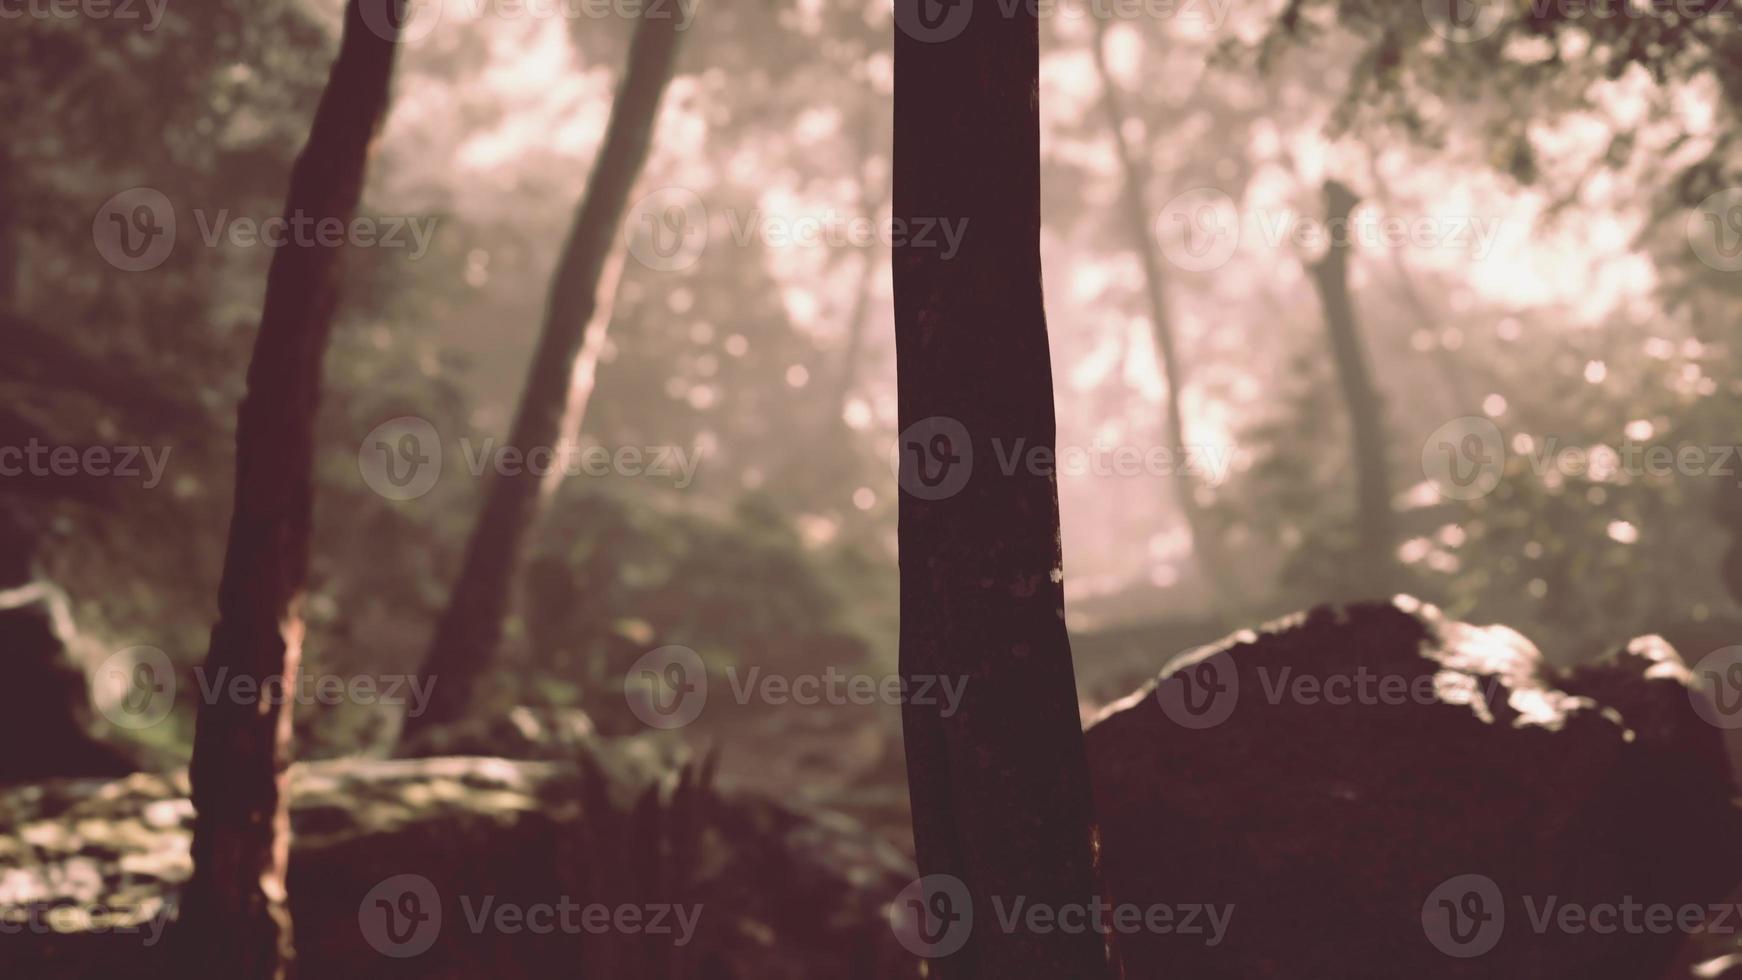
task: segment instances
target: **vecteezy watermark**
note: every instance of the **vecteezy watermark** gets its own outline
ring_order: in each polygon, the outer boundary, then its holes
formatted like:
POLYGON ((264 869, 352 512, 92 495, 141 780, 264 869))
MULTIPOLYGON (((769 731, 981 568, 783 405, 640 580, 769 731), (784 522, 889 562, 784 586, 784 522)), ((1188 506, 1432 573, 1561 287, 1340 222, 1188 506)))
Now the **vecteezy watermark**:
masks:
MULTIPOLYGON (((938 708, 940 718, 954 717, 963 702, 969 678, 965 676, 869 674, 847 672, 830 665, 819 673, 792 674, 767 671, 755 665, 743 670, 733 664, 724 670, 733 701, 740 706, 756 703, 776 707, 911 705, 938 708)), ((670 644, 644 653, 630 667, 624 678, 625 697, 633 714, 650 727, 670 730, 688 725, 700 716, 709 698, 710 681, 704 661, 692 648, 670 644)))
MULTIPOLYGON (((671 480, 675 489, 688 489, 697 474, 703 453, 699 447, 659 446, 626 446, 613 448, 594 444, 573 443, 525 448, 502 444, 492 437, 476 442, 462 437, 458 446, 465 467, 475 479, 488 472, 504 477, 527 476, 538 480, 557 474, 570 477, 623 477, 671 480)), ((358 469, 366 485, 382 497, 398 501, 417 499, 433 489, 442 473, 445 455, 442 440, 434 425, 418 416, 401 416, 379 424, 364 437, 358 449, 358 469)))
POLYGON ((1630 438, 1615 444, 1563 444, 1558 437, 1518 434, 1509 445, 1497 424, 1485 417, 1465 416, 1440 425, 1424 442, 1421 457, 1424 475, 1446 499, 1471 500, 1490 494, 1499 486, 1510 456, 1522 458, 1531 473, 1538 479, 1573 477, 1608 483, 1619 478, 1715 477, 1733 479, 1742 487, 1742 446, 1732 444, 1656 443, 1630 438))
POLYGON ((974 446, 966 427, 958 420, 944 416, 933 416, 911 424, 902 431, 892 449, 892 464, 902 491, 922 500, 939 500, 951 497, 965 488, 974 468, 974 446))
MULTIPOLYGON (((338 706, 344 704, 403 707, 408 718, 420 716, 427 708, 437 678, 410 674, 354 675, 300 672, 290 680, 279 674, 262 677, 234 673, 225 666, 213 671, 200 664, 193 672, 200 698, 205 705, 224 701, 244 705, 338 706)), ((135 645, 112 653, 89 677, 92 700, 104 717, 118 726, 136 730, 152 727, 167 718, 174 707, 179 683, 173 663, 160 648, 135 645)))
MULTIPOLYGON (((462 926, 475 936, 493 932, 505 935, 606 934, 668 936, 673 946, 687 946, 693 939, 703 911, 702 904, 651 903, 637 904, 580 903, 563 894, 550 902, 526 904, 501 901, 496 895, 457 895, 462 926)), ((444 914, 442 893, 429 878, 415 874, 399 874, 381 881, 364 896, 358 907, 358 924, 365 941, 378 952, 391 958, 411 958, 428 951, 437 942, 445 922, 457 921, 444 914)))
MULTIPOLYGON (((1006 478, 1021 475, 1076 478, 1184 477, 1212 488, 1225 482, 1239 453, 1237 447, 1226 445, 1167 446, 1097 443, 1087 446, 1052 446, 1032 443, 1024 437, 1009 439, 994 436, 989 440, 994 466, 1006 478)), ((891 448, 890 464, 903 490, 921 499, 936 500, 954 496, 966 486, 976 464, 972 438, 961 421, 944 416, 933 416, 906 427, 891 448)))
POLYGON ((27 19, 50 20, 108 21, 122 23, 138 23, 142 31, 152 31, 162 24, 169 0, 0 0, 0 21, 27 19))
POLYGON ((1180 447, 1097 444, 1086 446, 1061 446, 1057 448, 1031 444, 1025 439, 1004 440, 994 436, 991 445, 997 466, 1004 476, 1014 476, 1019 470, 1032 475, 1056 475, 1066 477, 1157 477, 1183 476, 1210 487, 1218 487, 1227 479, 1236 455, 1236 447, 1223 445, 1200 445, 1180 447))
POLYGON ((740 248, 758 244, 769 249, 900 247, 936 249, 943 260, 955 258, 968 230, 968 219, 943 217, 875 218, 859 214, 844 214, 830 207, 814 213, 773 214, 756 207, 747 211, 728 207, 711 214, 700 196, 686 188, 668 186, 648 193, 633 204, 624 219, 623 238, 630 254, 654 271, 679 271, 701 259, 716 231, 724 231, 727 241, 740 248))
POLYGON ((117 651, 111 655, 89 675, 91 701, 108 720, 119 727, 132 730, 150 728, 167 718, 174 706, 177 681, 175 669, 168 656, 158 647, 139 645, 117 651))
POLYGON ((92 445, 88 446, 50 445, 32 437, 24 446, 0 446, 0 477, 67 478, 78 476, 104 478, 141 479, 144 489, 152 489, 160 484, 173 447, 125 446, 92 445))
POLYGON ((526 449, 499 444, 491 437, 476 444, 464 437, 459 444, 470 474, 480 478, 486 471, 509 477, 528 475, 539 478, 558 473, 571 477, 588 476, 595 477, 616 476, 670 479, 674 488, 685 489, 693 482, 702 457, 701 449, 676 446, 625 446, 613 448, 595 444, 568 443, 550 447, 543 446, 526 449))
POLYGON ((1223 267, 1245 242, 1253 242, 1274 250, 1286 246, 1313 253, 1332 247, 1355 247, 1377 250, 1411 247, 1425 249, 1458 248, 1482 259, 1492 251, 1500 229, 1501 219, 1475 216, 1420 215, 1414 216, 1387 215, 1373 206, 1358 206, 1350 216, 1325 219, 1287 209, 1255 209, 1243 213, 1229 194, 1210 186, 1185 191, 1171 199, 1159 212, 1154 223, 1155 238, 1164 256, 1179 269, 1201 273, 1223 267))
POLYGON ((1489 952, 1500 940, 1505 924, 1505 907, 1499 886, 1485 875, 1465 874, 1447 879, 1430 892, 1423 904, 1421 917, 1424 933, 1431 944, 1442 953, 1457 958, 1472 958, 1489 952))
MULTIPOLYGON (((1526 925, 1533 934, 1660 935, 1703 933, 1718 936, 1734 936, 1742 925, 1742 903, 1693 904, 1647 903, 1626 895, 1599 902, 1570 901, 1557 894, 1515 896, 1524 911, 1526 925)), ((1502 940, 1508 920, 1507 898, 1493 878, 1482 874, 1460 874, 1444 881, 1429 894, 1422 908, 1422 923, 1427 940, 1442 953, 1457 958, 1474 958, 1490 952, 1502 940)))
POLYGON ((141 947, 156 947, 175 914, 175 903, 159 898, 149 898, 129 903, 79 899, 72 896, 145 894, 148 890, 135 884, 132 874, 122 870, 118 879, 106 879, 95 861, 83 859, 71 863, 46 865, 40 870, 54 898, 20 901, 0 887, 0 936, 82 934, 138 937, 141 947))
POLYGON ((446 17, 461 21, 473 21, 486 18, 527 21, 553 20, 574 21, 678 19, 677 31, 684 31, 693 23, 700 0, 402 0, 362 0, 361 11, 364 22, 379 38, 406 44, 416 43, 429 36, 446 17))
POLYGON ((1692 668, 1688 693, 1697 714, 1709 724, 1725 730, 1742 728, 1742 644, 1717 649, 1706 655, 1692 668))
POLYGON ((1689 215, 1686 231, 1691 247, 1699 259, 1712 268, 1724 272, 1742 271, 1742 188, 1729 188, 1710 195, 1689 215))
POLYGON ((973 15, 976 6, 987 15, 994 15, 1009 19, 1021 14, 1041 20, 1174 20, 1193 25, 1206 32, 1218 29, 1226 20, 1233 0, 915 0, 895 3, 895 22, 903 32, 919 41, 933 43, 948 41, 960 35, 973 15))
POLYGON ((1451 420, 1437 428, 1424 442, 1420 457, 1424 475, 1443 498, 1455 500, 1473 500, 1487 495, 1497 488, 1504 473, 1506 454, 1505 440, 1498 426, 1489 418, 1478 416, 1467 416, 1451 420))
MULTIPOLYGON (((237 248, 297 246, 327 248, 346 246, 388 249, 411 248, 409 259, 416 261, 428 252, 439 219, 432 216, 359 216, 347 219, 298 213, 263 218, 233 215, 229 208, 212 211, 195 208, 192 213, 200 242, 210 249, 225 244, 237 248)), ((162 265, 174 250, 181 225, 176 207, 163 192, 145 186, 119 192, 103 203, 93 219, 92 236, 98 254, 113 267, 130 272, 148 271, 162 265)))
POLYGON ((203 704, 214 704, 223 701, 244 705, 262 704, 276 707, 290 702, 300 706, 336 706, 345 705, 404 707, 407 718, 420 717, 427 708, 436 682, 436 677, 413 674, 343 675, 324 673, 300 672, 288 679, 281 675, 272 675, 262 678, 232 673, 226 666, 212 672, 203 664, 193 670, 203 704))
MULTIPOLYGON (((1111 902, 1100 896, 1092 896, 1087 902, 1058 905, 1034 902, 1026 896, 993 895, 990 899, 994 926, 1005 934, 1130 935, 1140 933, 1201 937, 1206 946, 1215 947, 1225 940, 1234 911, 1232 903, 1159 903, 1144 905, 1111 902)), ((947 957, 959 951, 971 936, 975 922, 973 897, 964 882, 951 874, 934 874, 917 879, 904 888, 886 909, 886 916, 899 942, 911 953, 929 959, 947 957)))
MULTIPOLYGON (((1510 693, 1498 676, 1477 678, 1451 672, 1407 674, 1374 670, 1362 665, 1348 671, 1324 673, 1297 673, 1294 668, 1257 665, 1251 673, 1258 683, 1256 693, 1268 705, 1395 707, 1444 703, 1455 690, 1457 702, 1478 705, 1484 710, 1507 701, 1510 693)), ((1228 720, 1243 695, 1251 695, 1252 685, 1244 685, 1229 652, 1208 647, 1173 664, 1157 682, 1154 694, 1166 717, 1180 727, 1196 730, 1212 728, 1228 720)))

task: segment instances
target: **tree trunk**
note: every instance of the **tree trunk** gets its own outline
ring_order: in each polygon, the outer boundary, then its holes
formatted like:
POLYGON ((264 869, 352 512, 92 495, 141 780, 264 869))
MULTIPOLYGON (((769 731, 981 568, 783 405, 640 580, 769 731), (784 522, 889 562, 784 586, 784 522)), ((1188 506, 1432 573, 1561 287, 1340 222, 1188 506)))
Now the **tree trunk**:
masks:
POLYGON ((18 180, 19 171, 11 146, 0 146, 0 311, 15 312, 18 302, 17 287, 20 256, 19 242, 23 232, 23 218, 18 205, 18 196, 14 191, 14 185, 18 180))
MULTIPOLYGON (((831 429, 840 425, 857 384, 865 337, 870 318, 877 272, 882 267, 876 243, 866 247, 862 257, 860 273, 846 327, 846 339, 836 382, 836 402, 833 417, 828 420, 831 429)), ((882 209, 889 201, 890 188, 887 179, 873 190, 868 178, 861 177, 861 211, 874 226, 882 209)), ((877 151, 877 142, 872 136, 873 126, 866 125, 864 138, 859 141, 862 159, 877 151)))
POLYGON ((1098 933, 1003 931, 994 901, 1058 908, 1089 903, 1097 884, 1092 849, 1094 821, 1064 609, 1056 477, 1048 464, 1001 469, 999 453, 1053 449, 1055 426, 1039 252, 1038 29, 1033 7, 1021 4, 1008 16, 995 4, 946 4, 940 25, 935 0, 896 0, 894 208, 897 229, 921 229, 940 219, 967 222, 960 250, 946 261, 934 235, 899 238, 893 252, 900 425, 901 674, 912 692, 941 678, 965 680, 963 703, 948 718, 927 698, 907 698, 902 715, 922 894, 895 909, 917 912, 915 933, 934 955, 933 972, 946 980, 1088 980, 1109 975, 1105 947, 1098 933))
MULTIPOLYGON (((214 627, 206 664, 209 673, 294 689, 304 631, 300 613, 309 559, 313 441, 322 365, 339 296, 340 249, 292 241, 275 250, 268 274, 263 312, 237 422, 234 505, 214 627)), ((246 980, 285 977, 293 950, 285 881, 289 841, 285 772, 291 758, 291 710, 284 697, 253 702, 221 697, 201 705, 190 772, 196 817, 192 847, 194 873, 184 895, 178 930, 182 953, 180 975, 246 980)), ((366 25, 360 0, 346 8, 340 49, 301 154, 292 169, 285 217, 349 223, 358 207, 371 143, 386 113, 397 44, 366 25)))
MULTIPOLYGON (((675 12, 653 3, 639 21, 602 145, 553 277, 540 335, 505 449, 556 448, 563 431, 578 432, 582 402, 571 389, 590 389, 591 362, 581 358, 592 331, 594 351, 605 327, 621 256, 615 245, 628 197, 647 157, 661 98, 671 77, 678 47, 680 22, 675 12)), ((523 471, 511 476, 493 472, 487 477, 484 502, 465 549, 462 565, 424 662, 423 674, 433 682, 431 701, 422 716, 406 718, 405 736, 461 718, 473 700, 478 681, 490 669, 500 642, 522 545, 552 484, 523 471)))
MULTIPOLYGON (((1182 403, 1185 373, 1177 347, 1161 257, 1151 235, 1145 191, 1149 177, 1147 163, 1132 152, 1122 131, 1126 116, 1105 57, 1106 20, 1096 18, 1093 54, 1102 85, 1103 104, 1123 177, 1122 201, 1128 232, 1143 269, 1154 344, 1166 384, 1164 424, 1173 451, 1183 453, 1186 448, 1182 403)), ((1195 481, 1184 467, 1177 467, 1172 480, 1177 501, 1189 533, 1193 555, 1219 607, 1237 617, 1246 604, 1246 591, 1229 563, 1218 534, 1195 495, 1195 481)))
MULTIPOLYGON (((1352 245, 1349 234, 1333 236, 1322 259, 1308 269, 1322 304, 1333 361, 1349 417, 1356 482, 1355 536, 1359 562, 1355 584, 1368 597, 1382 597, 1393 583, 1393 521, 1381 403, 1364 350, 1348 285, 1348 254, 1352 245)), ((1346 228, 1358 200, 1348 188, 1335 180, 1326 182, 1327 229, 1346 228)))

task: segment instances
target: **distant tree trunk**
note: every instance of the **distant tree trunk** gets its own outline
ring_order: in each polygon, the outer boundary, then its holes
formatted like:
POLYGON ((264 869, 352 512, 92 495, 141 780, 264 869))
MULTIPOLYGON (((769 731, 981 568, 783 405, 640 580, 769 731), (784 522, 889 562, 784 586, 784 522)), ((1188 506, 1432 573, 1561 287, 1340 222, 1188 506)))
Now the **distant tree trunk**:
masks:
MULTIPOLYGON (((1437 338, 1431 360, 1449 400, 1453 412, 1459 414, 1473 412, 1477 406, 1456 353, 1437 342, 1437 338)), ((1419 329, 1429 329, 1437 326, 1442 316, 1431 308, 1418 287, 1402 248, 1387 249, 1399 293, 1416 318, 1419 329)), ((1368 151, 1368 171, 1377 202, 1390 214, 1397 214, 1397 199, 1390 189, 1379 164, 1377 151, 1370 147, 1368 151)))
MULTIPOLYGON (((578 432, 581 404, 570 395, 578 377, 590 388, 591 363, 576 364, 591 333, 603 334, 621 258, 615 247, 628 197, 648 155, 662 95, 671 78, 680 41, 677 11, 653 4, 639 21, 602 145, 553 277, 540 336, 506 445, 523 451, 556 446, 563 431, 578 432)), ((524 472, 511 476, 493 472, 487 477, 484 502, 465 549, 460 570, 421 670, 434 684, 426 713, 406 720, 405 735, 459 719, 471 704, 479 680, 491 667, 499 645, 523 542, 538 515, 541 500, 555 484, 542 484, 539 477, 524 472)))
MULTIPOLYGON (((1355 581, 1362 592, 1377 598, 1392 584, 1395 565, 1392 549, 1394 538, 1382 404, 1365 354, 1348 285, 1348 254, 1352 244, 1348 234, 1333 237, 1322 259, 1308 268, 1321 301, 1332 358, 1349 417, 1356 484, 1355 538, 1360 564, 1355 581)), ((1333 180, 1326 183, 1327 228, 1346 228, 1359 199, 1344 185, 1333 180)))
MULTIPOLYGON (((1123 177, 1122 202, 1127 231, 1143 269, 1154 345, 1166 383, 1164 426, 1173 451, 1184 452, 1186 445, 1182 401, 1185 373, 1177 346, 1162 260, 1152 236, 1145 193, 1149 178, 1147 162, 1132 151, 1124 134, 1125 113, 1105 55, 1106 20, 1096 18, 1093 54, 1102 85, 1103 104, 1123 177)), ((1231 567, 1220 538, 1195 495, 1196 482, 1184 467, 1177 467, 1172 481, 1177 502, 1189 531, 1193 556, 1221 608, 1236 613, 1246 606, 1246 591, 1231 567)))
MULTIPOLYGON (((238 418, 234 507, 206 669, 212 674, 294 689, 304 629, 300 614, 309 558, 313 441, 323 359, 339 298, 340 249, 293 242, 277 248, 270 264, 262 315, 238 418)), ((190 770, 196 816, 192 847, 194 871, 185 893, 178 927, 180 976, 250 980, 285 977, 293 950, 285 881, 289 842, 285 771, 291 759, 291 710, 287 703, 219 698, 201 706, 190 770)), ((350 222, 359 204, 371 142, 386 114, 397 45, 367 26, 358 0, 346 8, 340 49, 301 154, 292 168, 285 217, 350 222)))
MULTIPOLYGON (((916 847, 923 874, 958 878, 973 903, 965 947, 932 962, 933 974, 949 980, 1088 980, 1110 976, 1102 937, 1094 932, 1003 930, 993 900, 1056 908, 1089 902, 1096 889, 1093 814, 1070 650, 1065 628, 1056 477, 1048 465, 1000 467, 1000 454, 1053 449, 1055 426, 1039 252, 1038 28, 1033 6, 1019 5, 1009 17, 995 4, 945 6, 944 39, 930 39, 932 0, 896 0, 894 211, 898 228, 918 229, 941 219, 967 222, 958 253, 945 260, 934 235, 899 238, 893 253, 902 493, 900 501, 901 673, 913 692, 937 677, 966 680, 960 709, 945 718, 937 704, 909 698, 902 711, 916 847)), ((928 889, 915 903, 929 937, 966 909, 928 889)))
POLYGON ((14 187, 19 173, 11 146, 0 146, 0 310, 12 311, 18 300, 17 292, 18 270, 20 256, 19 241, 22 235, 22 219, 14 187))
MULTIPOLYGON (((831 426, 839 426, 856 385, 872 308, 872 294, 876 284, 876 273, 883 267, 877 245, 873 243, 864 250, 859 278, 855 289, 853 305, 847 320, 846 339, 836 382, 836 402, 834 415, 829 421, 831 426)), ((874 224, 889 199, 890 191, 887 180, 874 189, 866 178, 861 184, 861 209, 865 217, 874 224)), ((866 134, 859 144, 861 161, 877 150, 868 125, 866 134)))

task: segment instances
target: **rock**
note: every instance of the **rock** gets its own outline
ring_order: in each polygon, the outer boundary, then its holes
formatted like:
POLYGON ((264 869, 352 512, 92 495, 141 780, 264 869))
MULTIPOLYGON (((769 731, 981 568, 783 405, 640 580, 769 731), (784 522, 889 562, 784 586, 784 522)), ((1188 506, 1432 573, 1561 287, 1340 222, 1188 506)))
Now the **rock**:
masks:
MULTIPOLYGON (((640 769, 602 744, 591 763, 545 763, 486 758, 333 761, 299 765, 292 770, 294 843, 290 881, 301 976, 510 980, 601 975, 626 980, 744 978, 791 980, 918 977, 917 963, 901 949, 882 916, 882 905, 915 875, 909 862, 850 822, 714 787, 704 765, 645 784, 620 774, 640 769), (634 909, 647 926, 659 914, 670 932, 588 931, 592 906, 634 909), (695 910, 690 941, 680 945, 680 910, 695 910)), ((177 892, 187 877, 191 817, 184 779, 141 774, 116 782, 65 779, 0 794, 0 934, 0 975, 42 980, 157 975, 176 940, 172 925, 177 892), (41 914, 49 905, 63 907, 56 920, 41 914)))
POLYGON ((1392 603, 1323 607, 1173 658, 1155 682, 1111 707, 1087 731, 1109 899, 1119 907, 1167 907, 1172 922, 1123 934, 1116 941, 1130 977, 1258 978, 1491 977, 1656 979, 1672 962, 1688 936, 1644 927, 1607 932, 1560 924, 1561 908, 1709 906, 1742 877, 1742 836, 1718 732, 1700 720, 1685 664, 1660 640, 1637 641, 1602 664, 1563 677, 1550 669, 1530 643, 1511 629, 1460 624, 1405 596, 1392 603), (1180 928, 1193 905, 1232 910, 1220 940, 1180 928))
POLYGON ((120 776, 140 768, 131 754, 94 736, 88 688, 84 673, 70 660, 66 641, 71 629, 66 600, 59 590, 44 581, 29 581, 10 588, 0 587, 0 708, 0 744, 13 748, 0 754, 0 786, 67 776, 120 776))
POLYGON ((467 719, 447 725, 421 730, 397 747, 397 755, 406 758, 471 755, 542 761, 572 760, 581 757, 597 736, 594 724, 586 713, 577 709, 541 708, 517 706, 503 714, 467 719))

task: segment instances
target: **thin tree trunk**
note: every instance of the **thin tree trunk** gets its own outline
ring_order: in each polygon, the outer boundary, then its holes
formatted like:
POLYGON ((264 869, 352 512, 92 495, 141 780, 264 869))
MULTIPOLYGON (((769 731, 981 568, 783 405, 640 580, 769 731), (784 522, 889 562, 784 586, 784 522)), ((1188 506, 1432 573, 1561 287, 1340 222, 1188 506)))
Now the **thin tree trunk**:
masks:
POLYGON ((13 189, 19 173, 11 146, 0 146, 0 311, 14 312, 18 301, 17 288, 20 254, 19 242, 23 233, 23 217, 18 206, 18 198, 13 189))
MULTIPOLYGON (((1356 483, 1355 535, 1360 564, 1355 584, 1367 595, 1382 595, 1393 581, 1393 520, 1381 402, 1362 343, 1348 284, 1348 254, 1352 244, 1349 235, 1333 236, 1322 259, 1308 268, 1322 304, 1335 370, 1349 416, 1356 483)), ((1327 229, 1345 228, 1359 199, 1348 188, 1335 180, 1326 182, 1327 229)))
MULTIPOLYGON (((836 383, 836 402, 834 415, 829 421, 831 426, 839 426, 855 388, 872 307, 872 295, 876 282, 876 274, 882 266, 877 247, 875 243, 866 248, 862 257, 861 272, 855 291, 854 302, 847 321, 846 338, 836 383)), ((887 180, 874 190, 867 184, 861 187, 861 209, 868 220, 875 224, 882 209, 889 201, 890 188, 887 180)), ((868 134, 860 143, 861 159, 875 151, 872 137, 868 134)))
MULTIPOLYGON (((1453 352, 1436 343, 1434 352, 1430 358, 1450 402, 1453 414, 1466 413, 1476 410, 1476 401, 1471 395, 1464 371, 1453 352)), ((1441 318, 1429 305, 1419 289, 1402 248, 1389 248, 1388 253, 1399 292, 1422 328, 1432 328, 1441 318)), ((1373 189, 1378 202, 1388 214, 1396 214, 1396 199, 1384 177, 1375 150, 1368 148, 1368 167, 1373 189)))
MULTIPOLYGON (((1182 401, 1185 373, 1178 350, 1161 257, 1152 238, 1145 190, 1149 177, 1147 163, 1131 151, 1122 129, 1127 118, 1105 56, 1106 20, 1096 18, 1093 54, 1102 85, 1103 104, 1123 177, 1122 203, 1131 244, 1142 264, 1154 343, 1166 383, 1164 428, 1175 452, 1185 452, 1186 446, 1182 401)), ((1184 467, 1177 467, 1173 479, 1175 495, 1190 536, 1193 555, 1220 607, 1236 614, 1246 606, 1246 592, 1227 559, 1219 537, 1195 495, 1196 482, 1184 467)))
POLYGON ((1110 976, 1103 939, 1094 932, 1003 930, 994 901, 1058 908, 1089 903, 1097 886, 1092 851, 1094 821, 1064 609, 1056 478, 1046 465, 1000 468, 999 452, 1052 450, 1055 426, 1039 252, 1038 28, 1033 6, 1020 5, 1008 16, 995 4, 944 6, 943 37, 932 36, 932 0, 896 0, 894 211, 899 228, 937 220, 967 221, 960 250, 946 261, 935 243, 912 237, 893 248, 902 493, 900 502, 901 674, 912 690, 941 677, 965 679, 965 694, 957 712, 945 718, 936 705, 909 698, 902 711, 915 837, 925 893, 904 904, 917 912, 920 940, 943 939, 931 968, 944 980, 1085 980, 1110 976), (972 913, 938 887, 951 875, 972 902, 972 913))
MULTIPOLYGON (((264 691, 294 689, 304 629, 300 614, 309 560, 314 428, 322 366, 340 293, 340 249, 288 242, 275 251, 268 274, 263 312, 237 422, 234 507, 206 669, 212 676, 252 680, 264 691)), ((192 847, 194 867, 178 923, 180 975, 250 980, 285 977, 294 948, 285 885, 289 840, 285 771, 291 759, 292 716, 287 700, 217 698, 200 707, 190 774, 196 816, 192 847)), ((349 223, 358 207, 371 143, 386 113, 397 44, 367 27, 359 0, 346 8, 341 44, 304 147, 293 168, 285 208, 286 217, 349 223)))
MULTIPOLYGON (((602 146, 553 277, 541 332, 505 449, 555 448, 563 431, 578 432, 581 401, 571 395, 590 386, 592 364, 582 351, 603 332, 621 256, 614 247, 628 198, 648 154, 662 96, 671 78, 679 43, 677 12, 650 4, 637 26, 602 146)), ((466 546, 460 570, 423 665, 423 674, 434 683, 426 713, 406 720, 405 735, 461 718, 473 700, 478 681, 492 667, 508 612, 514 576, 522 546, 549 489, 537 476, 523 472, 512 476, 493 472, 487 479, 483 506, 466 546)))

